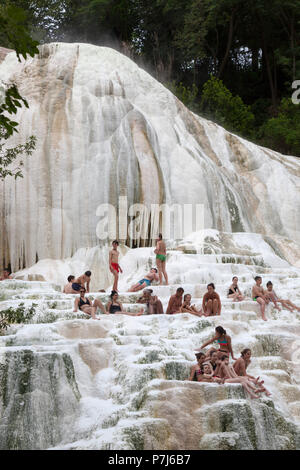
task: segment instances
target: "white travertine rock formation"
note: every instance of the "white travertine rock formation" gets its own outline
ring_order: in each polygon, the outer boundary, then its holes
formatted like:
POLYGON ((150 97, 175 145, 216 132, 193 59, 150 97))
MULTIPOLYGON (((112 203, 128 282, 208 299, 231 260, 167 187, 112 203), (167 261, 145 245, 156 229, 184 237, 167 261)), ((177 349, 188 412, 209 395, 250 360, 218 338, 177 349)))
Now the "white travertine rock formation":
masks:
MULTIPOLYGON (((91 45, 58 43, 40 46, 40 55, 19 63, 15 53, 8 54, 0 66, 0 77, 7 82, 12 79, 17 85, 20 92, 29 102, 30 109, 22 108, 16 118, 20 123, 20 132, 10 141, 15 145, 34 133, 38 138, 37 149, 34 155, 26 160, 23 180, 6 179, 0 186, 0 214, 1 218, 0 263, 10 263, 13 271, 33 265, 37 260, 71 258, 78 249, 95 247, 99 242, 95 231, 98 223, 97 207, 103 203, 110 203, 118 209, 119 196, 127 196, 129 205, 134 203, 155 204, 203 204, 205 211, 205 228, 213 228, 221 231, 254 232, 270 237, 290 262, 297 263, 300 238, 299 159, 282 155, 253 144, 227 132, 219 126, 193 114, 169 91, 127 57, 111 49, 91 45)), ((157 235, 158 225, 154 222, 150 230, 152 238, 157 235)))

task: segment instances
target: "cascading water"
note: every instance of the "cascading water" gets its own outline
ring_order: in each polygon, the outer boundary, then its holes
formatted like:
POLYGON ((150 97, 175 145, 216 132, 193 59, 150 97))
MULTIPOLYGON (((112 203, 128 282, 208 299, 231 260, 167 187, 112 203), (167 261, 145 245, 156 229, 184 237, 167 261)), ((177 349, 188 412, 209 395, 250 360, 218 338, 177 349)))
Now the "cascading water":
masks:
MULTIPOLYGON (((189 111, 165 88, 128 58, 111 49, 84 44, 60 43, 41 45, 39 55, 19 63, 14 53, 10 53, 0 65, 0 77, 5 81, 13 80, 30 105, 29 109, 20 109, 16 119, 20 122, 19 134, 10 140, 12 144, 24 141, 29 135, 34 134, 38 137, 37 149, 32 157, 26 161, 23 179, 16 182, 10 178, 0 185, 0 211, 3 235, 0 241, 0 263, 10 263, 13 271, 33 265, 37 260, 70 258, 79 249, 98 245, 97 226, 101 218, 97 210, 101 204, 108 203, 115 207, 119 216, 119 196, 127 197, 128 207, 135 203, 142 203, 149 209, 150 204, 203 204, 205 219, 203 228, 214 228, 223 231, 256 232, 271 237, 291 262, 298 260, 300 205, 298 194, 300 167, 299 160, 257 146, 227 132, 215 124, 199 117, 189 111)), ((151 221, 144 219, 142 225, 147 234, 146 244, 156 237, 160 222, 157 216, 151 221)), ((115 236, 125 241, 129 236, 121 225, 121 232, 115 236)))
MULTIPOLYGON (((0 336, 0 449, 300 449, 300 421, 299 312, 276 312, 271 306, 267 312, 268 322, 262 322, 257 304, 250 300, 235 304, 225 297, 232 275, 239 276, 240 287, 250 298, 254 275, 259 274, 273 282, 278 293, 299 305, 300 274, 299 267, 299 160, 254 145, 191 113, 167 90, 127 58, 110 49, 82 44, 50 44, 41 46, 39 56, 20 63, 11 52, 0 65, 1 80, 14 80, 31 107, 19 111, 20 131, 12 143, 21 142, 32 133, 38 136, 37 152, 25 163, 24 178, 16 182, 8 179, 0 184, 0 263, 11 264, 16 279, 0 282, 0 310, 12 307, 37 305, 31 324, 13 325, 0 336), (108 246, 98 246, 97 226, 102 215, 99 205, 106 203, 115 206, 120 220, 119 196, 127 197, 127 204, 144 203, 142 227, 147 234, 145 245, 150 244, 160 227, 159 213, 149 222, 145 215, 151 204, 204 204, 204 229, 178 241, 169 239, 167 266, 171 286, 153 286, 165 309, 169 298, 180 284, 199 306, 208 282, 214 282, 223 304, 221 317, 201 319, 188 314, 132 317, 118 315, 102 316, 94 323, 82 313, 73 312, 74 296, 61 294, 61 287, 70 273, 78 275, 88 269, 92 271, 92 296, 108 302, 108 293, 100 294, 97 290, 111 287, 112 277, 107 265, 108 246), (221 323, 231 336, 235 356, 246 346, 252 349, 253 357, 249 372, 263 377, 273 396, 250 401, 239 384, 219 385, 186 381, 194 358, 193 350, 211 337, 215 327, 221 323)), ((120 249, 123 272, 119 285, 121 301, 126 309, 137 311, 137 294, 127 293, 129 286, 142 278, 155 262, 152 248, 143 247, 133 250, 123 245, 120 249)), ((124 241, 128 238, 122 220, 118 237, 124 241)), ((137 235, 136 245, 143 246, 137 235)))

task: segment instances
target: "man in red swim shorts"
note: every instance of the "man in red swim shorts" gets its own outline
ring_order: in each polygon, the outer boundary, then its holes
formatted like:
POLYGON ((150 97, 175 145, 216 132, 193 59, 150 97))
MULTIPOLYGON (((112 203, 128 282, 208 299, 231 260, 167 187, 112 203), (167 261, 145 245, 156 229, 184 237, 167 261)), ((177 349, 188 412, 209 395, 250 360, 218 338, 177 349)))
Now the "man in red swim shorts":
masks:
POLYGON ((119 253, 117 247, 118 249, 119 242, 115 239, 112 244, 113 248, 110 250, 109 255, 109 267, 114 277, 114 281, 112 290, 117 291, 118 284, 119 272, 123 272, 119 264, 118 263, 119 253))

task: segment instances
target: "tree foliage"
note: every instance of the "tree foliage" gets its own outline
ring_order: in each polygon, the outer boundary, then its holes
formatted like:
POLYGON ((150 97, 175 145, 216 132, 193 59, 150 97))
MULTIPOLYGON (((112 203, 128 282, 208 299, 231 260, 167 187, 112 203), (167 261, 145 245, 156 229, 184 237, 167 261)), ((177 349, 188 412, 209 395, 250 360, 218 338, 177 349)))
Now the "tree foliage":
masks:
MULTIPOLYGON (((21 168, 23 165, 22 155, 28 156, 32 154, 36 144, 36 138, 32 135, 26 142, 15 147, 9 147, 9 138, 17 131, 18 124, 12 116, 17 114, 18 109, 25 105, 28 109, 28 102, 19 93, 15 84, 6 84, 0 81, 0 179, 4 179, 7 176, 13 176, 16 178, 22 176, 21 168), (14 168, 10 165, 16 163, 14 168)), ((0 39, 2 44, 15 50, 20 62, 22 56, 25 60, 27 55, 34 56, 38 51, 37 46, 38 42, 32 39, 27 28, 27 15, 25 11, 19 7, 5 1, 0 8, 0 39)))
POLYGON ((33 303, 30 307, 26 307, 22 301, 17 308, 10 307, 10 308, 0 311, 0 331, 4 331, 12 324, 29 323, 35 314, 37 305, 33 303))

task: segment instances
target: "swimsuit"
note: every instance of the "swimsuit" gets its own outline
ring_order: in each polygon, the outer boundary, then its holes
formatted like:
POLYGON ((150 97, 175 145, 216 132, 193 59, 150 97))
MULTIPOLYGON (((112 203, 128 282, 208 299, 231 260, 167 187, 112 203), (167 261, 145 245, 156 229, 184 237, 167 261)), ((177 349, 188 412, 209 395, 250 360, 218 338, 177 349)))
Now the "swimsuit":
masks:
POLYGON ((120 268, 118 263, 111 263, 112 268, 116 271, 119 272, 119 268, 120 268))
POLYGON ((114 314, 118 311, 121 311, 121 309, 119 305, 113 305, 113 304, 110 306, 109 313, 114 314))
POLYGON ((72 289, 76 291, 77 291, 81 290, 79 289, 82 288, 82 285, 78 283, 72 283, 72 289))
POLYGON ((227 342, 226 338, 223 339, 225 340, 217 339, 218 344, 219 342, 220 347, 219 351, 226 352, 228 355, 228 350, 221 349, 221 346, 227 346, 228 344, 228 340, 227 342))
POLYGON ((228 295, 235 294, 233 293, 237 292, 238 288, 236 287, 234 287, 234 291, 231 290, 233 289, 229 289, 228 295))
POLYGON ((254 296, 253 301, 256 301, 257 297, 255 297, 254 296))
POLYGON ((90 302, 88 298, 86 302, 80 297, 79 304, 79 308, 81 311, 81 307, 85 305, 86 305, 90 306, 90 302))
POLYGON ((157 254, 156 257, 156 259, 159 259, 164 262, 166 259, 166 255, 161 254, 157 254))
POLYGON ((143 279, 139 281, 139 283, 141 286, 144 282, 145 284, 146 282, 147 286, 150 286, 152 281, 151 281, 148 279, 143 279))

